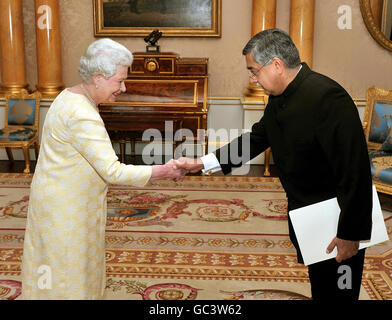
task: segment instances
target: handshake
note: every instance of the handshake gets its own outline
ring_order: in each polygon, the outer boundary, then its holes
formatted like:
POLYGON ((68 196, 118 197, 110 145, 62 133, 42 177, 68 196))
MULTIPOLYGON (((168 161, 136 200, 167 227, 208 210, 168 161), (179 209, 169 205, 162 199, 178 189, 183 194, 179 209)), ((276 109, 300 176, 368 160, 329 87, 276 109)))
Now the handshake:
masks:
POLYGON ((197 159, 182 157, 177 160, 173 159, 163 165, 156 165, 152 166, 152 171, 151 180, 156 180, 170 178, 182 181, 184 177, 187 173, 196 173, 204 168, 204 164, 199 158, 197 159))

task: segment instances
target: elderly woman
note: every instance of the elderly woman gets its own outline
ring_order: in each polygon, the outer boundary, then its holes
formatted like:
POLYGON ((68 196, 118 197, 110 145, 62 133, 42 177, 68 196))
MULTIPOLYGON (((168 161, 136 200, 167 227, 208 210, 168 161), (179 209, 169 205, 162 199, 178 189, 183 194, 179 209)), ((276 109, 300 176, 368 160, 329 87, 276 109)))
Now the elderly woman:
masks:
POLYGON ((143 187, 151 179, 174 178, 183 178, 184 171, 174 170, 169 162, 165 165, 143 166, 126 165, 119 162, 97 108, 98 103, 114 101, 120 93, 125 91, 124 81, 127 77, 127 71, 133 60, 131 52, 120 44, 109 39, 102 39, 92 43, 80 60, 79 72, 83 82, 61 92, 52 104, 46 116, 42 134, 41 149, 31 187, 22 265, 23 297, 27 299, 98 299, 102 297, 105 287, 105 231, 108 183, 143 187))

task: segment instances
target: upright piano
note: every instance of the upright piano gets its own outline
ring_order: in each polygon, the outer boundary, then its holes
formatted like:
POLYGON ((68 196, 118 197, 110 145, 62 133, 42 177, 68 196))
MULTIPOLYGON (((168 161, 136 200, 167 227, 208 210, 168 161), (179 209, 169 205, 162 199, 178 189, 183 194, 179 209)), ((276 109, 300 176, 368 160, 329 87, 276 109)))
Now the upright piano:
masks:
POLYGON ((149 128, 160 132, 165 143, 173 142, 173 150, 186 139, 189 143, 193 139, 194 143, 202 143, 205 151, 206 145, 207 118, 209 105, 207 100, 208 88, 208 58, 181 58, 177 53, 144 52, 146 53, 134 53, 134 61, 129 70, 127 79, 125 80, 126 92, 118 97, 116 102, 99 104, 99 111, 112 140, 120 143, 121 162, 125 162, 125 143, 130 140, 132 153, 135 153, 135 142, 142 140, 143 135, 149 128))

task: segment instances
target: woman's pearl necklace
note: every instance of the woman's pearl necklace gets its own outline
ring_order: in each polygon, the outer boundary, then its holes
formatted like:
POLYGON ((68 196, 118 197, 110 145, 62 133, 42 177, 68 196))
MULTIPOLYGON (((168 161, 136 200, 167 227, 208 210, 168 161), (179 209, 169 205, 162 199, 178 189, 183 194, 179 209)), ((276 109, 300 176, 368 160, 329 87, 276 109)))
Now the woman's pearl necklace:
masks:
POLYGON ((88 99, 95 107, 96 105, 96 104, 94 100, 92 98, 87 90, 84 86, 82 82, 80 85, 80 86, 88 99))

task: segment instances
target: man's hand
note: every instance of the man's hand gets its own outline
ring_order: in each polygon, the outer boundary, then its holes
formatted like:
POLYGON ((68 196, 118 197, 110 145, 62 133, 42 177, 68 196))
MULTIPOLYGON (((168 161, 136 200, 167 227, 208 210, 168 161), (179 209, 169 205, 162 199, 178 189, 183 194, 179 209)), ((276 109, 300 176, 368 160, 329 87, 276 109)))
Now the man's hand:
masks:
POLYGON ((357 254, 359 246, 359 241, 353 241, 340 239, 336 237, 335 237, 330 244, 327 249, 327 254, 331 253, 334 248, 337 247, 338 252, 336 257, 336 261, 339 263, 343 261, 352 257, 357 254))
POLYGON ((187 171, 189 173, 194 173, 198 172, 204 168, 204 164, 203 163, 199 158, 195 159, 191 158, 182 157, 177 160, 174 160, 173 167, 179 169, 183 169, 187 171))
POLYGON ((152 174, 150 180, 156 180, 170 178, 175 179, 181 181, 184 177, 187 172, 188 171, 182 168, 178 168, 174 166, 174 160, 173 159, 163 165, 156 165, 152 166, 152 174))

